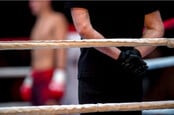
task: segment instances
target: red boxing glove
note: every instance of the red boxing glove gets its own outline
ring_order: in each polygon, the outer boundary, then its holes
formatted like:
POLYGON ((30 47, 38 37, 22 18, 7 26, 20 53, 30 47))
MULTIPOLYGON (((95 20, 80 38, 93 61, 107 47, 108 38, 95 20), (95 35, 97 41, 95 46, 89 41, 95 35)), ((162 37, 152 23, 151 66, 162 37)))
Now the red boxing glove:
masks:
POLYGON ((20 92, 21 96, 24 101, 30 101, 31 99, 31 90, 33 82, 33 80, 31 76, 29 74, 24 80, 20 88, 20 92))
POLYGON ((59 99, 62 98, 63 94, 64 96, 65 88, 65 80, 66 82, 65 77, 66 75, 64 70, 55 70, 53 76, 53 77, 49 85, 49 89, 50 93, 49 91, 51 97, 55 99, 59 99))

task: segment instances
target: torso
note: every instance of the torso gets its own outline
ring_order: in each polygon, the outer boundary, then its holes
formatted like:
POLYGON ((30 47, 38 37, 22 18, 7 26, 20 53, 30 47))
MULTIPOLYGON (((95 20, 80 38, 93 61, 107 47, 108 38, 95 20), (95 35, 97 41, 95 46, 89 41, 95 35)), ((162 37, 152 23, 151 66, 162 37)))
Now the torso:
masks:
POLYGON ((117 2, 114 1, 110 2, 101 2, 99 3, 95 2, 90 6, 89 11, 91 22, 94 27, 95 28, 107 38, 136 38, 141 37, 144 24, 143 4, 139 2, 117 2), (96 15, 97 13, 97 17, 96 15))
MULTIPOLYGON (((50 16, 39 18, 41 19, 38 19, 34 27, 32 32, 31 37, 34 40, 50 40, 55 39, 53 35, 54 35, 54 26, 56 22, 55 21, 54 16, 51 16, 51 13, 50 16)), ((36 49, 38 50, 33 50, 32 53, 32 68, 36 70, 46 70, 52 68, 50 69, 54 68, 54 50, 52 49, 36 49)))
MULTIPOLYGON (((71 6, 75 7, 74 6, 87 8, 89 12, 91 23, 95 29, 99 32, 106 38, 139 38, 142 36, 142 32, 144 24, 144 18, 145 14, 149 13, 156 10, 156 8, 155 4, 152 4, 144 2, 120 2, 122 1, 117 2, 115 1, 109 2, 103 1, 105 2, 84 2, 84 4, 77 4, 71 6)), ((115 70, 115 60, 105 55, 100 52, 96 51, 96 49, 92 48, 81 48, 81 55, 79 61, 79 71, 86 72, 92 71, 97 72, 95 71, 102 72, 106 72, 106 70, 111 71, 112 69, 115 70), (101 65, 105 65, 106 66, 101 66, 101 65)))

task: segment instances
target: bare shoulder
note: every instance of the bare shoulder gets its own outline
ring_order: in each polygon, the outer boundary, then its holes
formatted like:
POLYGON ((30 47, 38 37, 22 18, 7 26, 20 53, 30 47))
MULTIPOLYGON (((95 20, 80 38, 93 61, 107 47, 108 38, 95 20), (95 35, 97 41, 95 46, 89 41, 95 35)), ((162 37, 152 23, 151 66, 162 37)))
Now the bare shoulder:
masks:
POLYGON ((54 20, 57 22, 58 21, 60 21, 63 22, 61 21, 66 22, 66 18, 64 14, 60 12, 54 12, 53 15, 54 20))

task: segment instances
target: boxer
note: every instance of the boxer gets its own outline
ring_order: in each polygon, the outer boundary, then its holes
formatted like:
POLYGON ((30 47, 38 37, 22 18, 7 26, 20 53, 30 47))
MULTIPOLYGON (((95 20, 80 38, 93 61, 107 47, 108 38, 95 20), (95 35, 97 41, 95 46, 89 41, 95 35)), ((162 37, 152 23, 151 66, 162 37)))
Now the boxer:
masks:
MULTIPOLYGON (((27 101, 31 101, 33 105, 55 104, 57 104, 64 94, 66 77, 66 53, 65 49, 36 49, 38 50, 33 50, 31 54, 32 56, 31 64, 32 68, 31 72, 28 77, 26 77, 21 87, 21 94, 23 99, 27 101)), ((54 11, 51 6, 51 0, 37 1, 39 0, 30 0, 29 2, 29 6, 33 15, 36 16, 36 22, 32 30, 31 35, 31 39, 34 40, 61 40, 66 39, 67 31, 67 21, 65 17, 62 13, 54 11)))

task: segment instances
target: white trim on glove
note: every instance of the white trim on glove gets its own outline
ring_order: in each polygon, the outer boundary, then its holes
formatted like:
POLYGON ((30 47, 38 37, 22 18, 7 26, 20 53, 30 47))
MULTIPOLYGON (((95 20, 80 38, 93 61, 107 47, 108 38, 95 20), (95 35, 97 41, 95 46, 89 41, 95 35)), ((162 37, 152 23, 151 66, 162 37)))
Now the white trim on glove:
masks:
POLYGON ((64 87, 66 80, 66 72, 63 70, 58 69, 54 70, 54 73, 51 81, 49 87, 51 90, 56 90, 58 88, 55 84, 55 83, 61 85, 63 85, 64 87))
POLYGON ((31 75, 31 73, 30 73, 24 78, 23 85, 30 87, 33 85, 33 79, 31 75))

